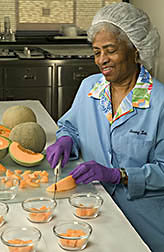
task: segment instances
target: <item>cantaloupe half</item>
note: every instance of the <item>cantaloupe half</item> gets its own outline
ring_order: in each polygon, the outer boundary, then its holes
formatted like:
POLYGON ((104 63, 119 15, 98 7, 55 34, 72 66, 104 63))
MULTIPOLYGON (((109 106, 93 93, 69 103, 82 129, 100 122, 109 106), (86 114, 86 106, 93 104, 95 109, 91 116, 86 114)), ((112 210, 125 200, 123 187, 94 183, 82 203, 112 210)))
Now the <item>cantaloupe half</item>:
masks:
MULTIPOLYGON (((70 190, 76 187, 78 185, 75 182, 74 178, 70 175, 58 181, 56 184, 56 192, 61 192, 65 191, 70 190)), ((46 191, 49 192, 54 192, 55 188, 55 183, 53 184, 52 184, 48 187, 47 187, 46 191)))
POLYGON ((45 156, 44 154, 40 153, 36 153, 28 149, 23 148, 20 144, 16 142, 12 142, 9 147, 9 153, 12 160, 19 164, 23 166, 29 167, 39 165, 43 160, 45 156))
POLYGON ((5 125, 0 125, 0 136, 3 136, 9 138, 9 135, 11 131, 11 129, 8 129, 10 128, 3 126, 5 125))
POLYGON ((8 152, 8 148, 10 144, 10 140, 8 138, 1 136, 0 137, 0 160, 1 160, 6 156, 8 152))

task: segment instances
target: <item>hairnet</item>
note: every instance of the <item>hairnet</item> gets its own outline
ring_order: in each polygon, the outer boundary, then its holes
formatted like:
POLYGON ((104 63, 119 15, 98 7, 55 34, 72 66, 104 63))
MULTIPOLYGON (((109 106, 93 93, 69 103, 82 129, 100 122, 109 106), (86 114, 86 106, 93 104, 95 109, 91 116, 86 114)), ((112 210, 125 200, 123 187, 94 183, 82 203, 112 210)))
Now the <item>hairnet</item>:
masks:
POLYGON ((107 23, 111 23, 120 28, 125 32, 129 39, 133 44, 136 48, 138 50, 140 62, 149 70, 153 68, 155 59, 154 57, 158 55, 160 44, 160 36, 157 29, 152 26, 150 19, 146 13, 142 10, 137 8, 133 5, 125 2, 115 3, 106 6, 100 9, 97 13, 93 19, 91 26, 88 31, 88 40, 92 42, 94 27, 98 24, 103 22, 107 23))

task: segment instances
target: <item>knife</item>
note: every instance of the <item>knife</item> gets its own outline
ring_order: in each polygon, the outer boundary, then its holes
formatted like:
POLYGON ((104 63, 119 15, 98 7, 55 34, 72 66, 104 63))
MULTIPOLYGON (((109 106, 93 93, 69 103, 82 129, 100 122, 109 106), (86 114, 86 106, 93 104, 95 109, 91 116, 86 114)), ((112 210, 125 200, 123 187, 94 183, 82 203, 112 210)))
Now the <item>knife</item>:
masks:
POLYGON ((60 175, 61 175, 61 165, 62 157, 60 157, 59 161, 55 168, 54 169, 54 178, 55 176, 54 181, 55 179, 54 190, 53 199, 56 200, 56 192, 57 188, 56 184, 60 175))

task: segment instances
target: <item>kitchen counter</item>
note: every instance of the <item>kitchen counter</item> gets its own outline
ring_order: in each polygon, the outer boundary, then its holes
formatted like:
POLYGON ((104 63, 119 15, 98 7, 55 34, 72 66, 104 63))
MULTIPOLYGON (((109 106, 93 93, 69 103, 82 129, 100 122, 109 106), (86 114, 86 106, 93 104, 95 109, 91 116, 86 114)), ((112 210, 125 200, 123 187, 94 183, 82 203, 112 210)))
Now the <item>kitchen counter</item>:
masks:
MULTIPOLYGON (((150 252, 149 248, 145 244, 134 229, 114 202, 110 196, 99 183, 95 184, 92 184, 96 191, 98 193, 102 196, 104 200, 104 204, 102 206, 100 214, 97 218, 88 220, 86 221, 93 227, 93 233, 91 234, 90 241, 84 251, 89 252, 101 252, 99 251, 108 252, 110 251, 115 252, 150 252)), ((63 220, 69 220, 71 219, 78 220, 78 218, 73 216, 67 197, 65 198, 57 199, 56 215, 54 219, 49 223, 45 224, 32 224, 25 218, 24 213, 21 207, 21 202, 13 203, 9 203, 9 212, 7 218, 7 222, 4 226, 0 228, 0 231, 4 230, 7 226, 11 226, 18 225, 18 218, 19 220, 19 225, 31 225, 36 227, 40 230, 42 234, 42 238, 39 245, 37 252, 45 252, 64 251, 58 246, 56 238, 53 233, 52 228, 58 221, 63 220)), ((36 114, 38 121, 42 126, 45 130, 47 135, 47 146, 55 141, 55 133, 57 126, 43 107, 39 101, 13 101, 11 102, 0 102, 0 122, 1 120, 3 111, 8 107, 12 105, 20 104, 28 106, 32 108, 36 114)), ((83 161, 81 160, 76 160, 68 163, 67 167, 71 168, 83 161)), ((50 170, 52 171, 48 164, 49 163, 45 160, 48 163, 42 167, 44 169, 50 170)), ((0 241, 0 251, 6 251, 4 247, 0 241)), ((8 165, 8 168, 14 167, 14 163, 8 165)), ((5 166, 5 159, 1 161, 5 166)))

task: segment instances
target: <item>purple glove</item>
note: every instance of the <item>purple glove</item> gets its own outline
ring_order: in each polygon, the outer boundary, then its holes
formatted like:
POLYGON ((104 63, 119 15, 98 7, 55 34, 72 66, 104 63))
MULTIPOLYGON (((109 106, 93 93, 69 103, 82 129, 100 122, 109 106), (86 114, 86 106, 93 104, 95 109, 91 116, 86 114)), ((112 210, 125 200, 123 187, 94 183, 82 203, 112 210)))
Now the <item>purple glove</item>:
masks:
POLYGON ((80 183, 87 184, 95 180, 96 180, 104 182, 109 182, 113 184, 119 184, 121 177, 121 175, 119 169, 115 168, 108 168, 94 161, 87 161, 89 162, 85 162, 79 165, 73 170, 68 174, 72 176, 75 180, 78 185, 80 183))
POLYGON ((69 136, 62 136, 53 144, 48 147, 46 151, 46 158, 50 164, 52 168, 55 168, 58 163, 61 156, 63 156, 61 164, 62 169, 68 161, 70 156, 71 151, 73 143, 73 141, 71 137, 69 136))

